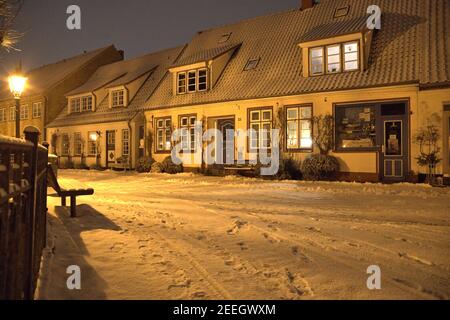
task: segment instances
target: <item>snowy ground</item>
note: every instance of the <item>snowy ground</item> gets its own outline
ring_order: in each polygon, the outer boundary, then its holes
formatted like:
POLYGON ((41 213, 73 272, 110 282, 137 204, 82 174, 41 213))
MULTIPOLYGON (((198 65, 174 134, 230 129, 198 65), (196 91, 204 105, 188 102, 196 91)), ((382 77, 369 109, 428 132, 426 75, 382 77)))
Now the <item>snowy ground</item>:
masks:
POLYGON ((65 185, 94 187, 95 195, 78 198, 79 218, 69 219, 67 210, 59 207, 59 198, 50 197, 49 241, 51 248, 46 254, 38 297, 42 299, 330 299, 450 299, 450 190, 418 185, 385 185, 338 183, 279 182, 233 177, 221 178, 183 174, 175 176, 131 173, 60 170, 60 181, 65 185), (66 290, 66 268, 70 265, 80 265, 82 274, 82 290, 66 290), (368 290, 366 269, 369 265, 379 265, 382 273, 382 290, 368 290))

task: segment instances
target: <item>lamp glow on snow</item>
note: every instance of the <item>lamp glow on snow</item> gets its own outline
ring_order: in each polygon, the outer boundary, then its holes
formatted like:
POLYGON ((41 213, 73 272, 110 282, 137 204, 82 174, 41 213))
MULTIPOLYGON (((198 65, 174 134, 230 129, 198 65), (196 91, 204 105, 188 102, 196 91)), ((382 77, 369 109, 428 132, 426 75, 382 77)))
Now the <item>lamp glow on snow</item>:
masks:
POLYGON ((10 90, 13 95, 15 99, 20 99, 21 96, 26 86, 27 78, 23 76, 20 74, 16 74, 14 75, 10 75, 8 79, 10 90))

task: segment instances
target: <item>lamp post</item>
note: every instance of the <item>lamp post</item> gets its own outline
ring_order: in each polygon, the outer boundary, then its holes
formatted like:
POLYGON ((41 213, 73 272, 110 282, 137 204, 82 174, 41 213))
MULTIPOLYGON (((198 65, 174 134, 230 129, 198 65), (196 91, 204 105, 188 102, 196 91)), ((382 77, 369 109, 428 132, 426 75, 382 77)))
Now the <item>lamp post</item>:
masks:
POLYGON ((15 132, 16 138, 20 138, 20 99, 23 92, 26 84, 27 78, 22 75, 19 67, 15 74, 11 75, 8 79, 10 90, 14 97, 15 101, 15 127, 16 125, 15 132))

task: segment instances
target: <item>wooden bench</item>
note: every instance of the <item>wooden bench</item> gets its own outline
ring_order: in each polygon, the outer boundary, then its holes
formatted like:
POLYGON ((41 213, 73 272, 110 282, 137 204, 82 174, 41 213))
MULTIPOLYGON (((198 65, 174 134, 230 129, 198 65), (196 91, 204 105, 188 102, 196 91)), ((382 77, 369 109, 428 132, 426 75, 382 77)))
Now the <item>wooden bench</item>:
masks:
POLYGON ((51 165, 52 164, 48 164, 48 176, 50 185, 57 193, 60 198, 61 196, 61 206, 66 206, 66 197, 70 197, 70 217, 76 217, 76 197, 79 196, 90 195, 94 194, 94 189, 90 188, 86 189, 65 189, 61 188, 51 165))

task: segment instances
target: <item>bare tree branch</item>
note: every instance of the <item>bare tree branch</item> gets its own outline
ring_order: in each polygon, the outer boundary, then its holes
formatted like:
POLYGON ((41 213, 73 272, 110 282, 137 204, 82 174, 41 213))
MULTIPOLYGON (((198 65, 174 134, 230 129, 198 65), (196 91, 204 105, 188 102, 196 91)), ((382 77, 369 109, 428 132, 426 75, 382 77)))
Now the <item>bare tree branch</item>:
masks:
POLYGON ((19 50, 14 47, 17 43, 22 34, 12 29, 14 21, 18 14, 22 6, 23 2, 22 0, 0 0, 0 47, 8 51, 13 50, 19 50))

